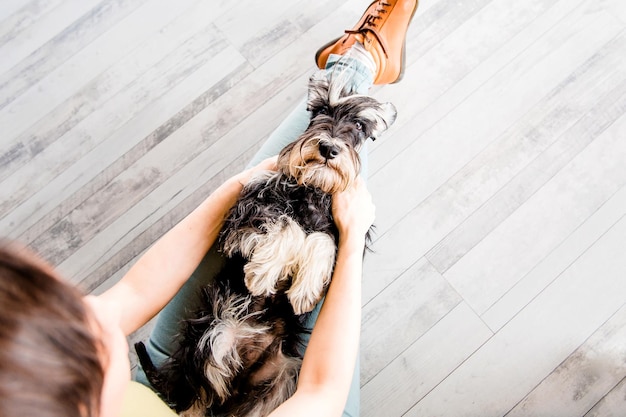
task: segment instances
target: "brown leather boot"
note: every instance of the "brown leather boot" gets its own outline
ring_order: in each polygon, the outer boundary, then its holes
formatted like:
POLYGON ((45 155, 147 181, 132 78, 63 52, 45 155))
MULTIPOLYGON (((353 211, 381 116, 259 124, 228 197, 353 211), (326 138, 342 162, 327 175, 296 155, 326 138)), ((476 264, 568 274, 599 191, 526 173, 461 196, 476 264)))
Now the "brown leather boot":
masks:
POLYGON ((372 55, 377 67, 377 72, 374 76, 374 84, 386 84, 398 82, 402 78, 405 60, 405 43, 408 26, 417 8, 418 0, 377 0, 372 2, 355 27, 350 30, 346 30, 343 36, 328 43, 318 50, 315 57, 317 65, 320 69, 324 69, 330 54, 342 55, 357 41, 362 43, 367 51, 372 55))

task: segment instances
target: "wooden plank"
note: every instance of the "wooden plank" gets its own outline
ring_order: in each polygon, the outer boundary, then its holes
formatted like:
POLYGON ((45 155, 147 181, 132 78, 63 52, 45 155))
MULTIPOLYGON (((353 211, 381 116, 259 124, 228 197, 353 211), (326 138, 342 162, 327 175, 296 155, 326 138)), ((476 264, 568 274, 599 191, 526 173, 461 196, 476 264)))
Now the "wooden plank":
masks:
MULTIPOLYGON (((197 154, 201 138, 187 139, 184 144, 172 138, 161 135, 157 138, 149 135, 167 122, 173 122, 177 125, 200 113, 206 107, 188 108, 191 114, 180 113, 180 109, 197 97, 199 86, 208 89, 242 65, 243 59, 237 52, 229 48, 197 68, 174 88, 153 103, 158 112, 151 106, 145 108, 113 135, 108 138, 111 142, 103 142, 61 175, 58 184, 71 183, 66 177, 82 178, 82 174, 90 171, 95 167, 106 169, 110 163, 119 160, 125 169, 117 174, 115 178, 102 178, 100 182, 104 187, 97 190, 80 190, 73 201, 65 202, 63 196, 49 200, 53 204, 63 202, 63 210, 54 210, 56 217, 45 216, 42 223, 30 229, 22 239, 32 238, 31 245, 54 263, 64 260, 70 253, 112 221, 122 212, 141 200, 154 188, 197 154), (126 160, 116 143, 129 142, 128 138, 146 138, 126 160), (73 244, 68 247, 61 244, 69 235, 73 244), (171 120, 172 114, 181 117, 182 121, 171 120), (109 206, 107 210, 102 210, 103 201, 109 206), (158 159, 168 160, 168 164, 159 163, 158 159), (132 159, 141 163, 131 163, 132 159), (51 230, 45 227, 52 224, 51 230)), ((176 78, 171 72, 168 82, 176 78)), ((41 191, 49 191, 51 186, 41 191)))
POLYGON ((621 382, 589 411, 583 417, 621 417, 626 409, 626 376, 621 382))
POLYGON ((439 122, 521 53, 539 40, 549 29, 574 10, 581 7, 581 1, 535 1, 514 3, 503 1, 481 2, 463 2, 462 7, 452 1, 422 15, 412 24, 419 27, 423 22, 427 27, 408 40, 407 53, 408 65, 402 83, 387 86, 377 95, 383 98, 391 95, 399 110, 398 120, 392 128, 393 137, 387 137, 373 148, 371 169, 374 174, 400 154, 417 140, 424 140, 421 136, 439 122))
POLYGON ((284 3, 277 0, 271 0, 260 2, 240 2, 235 4, 234 8, 221 18, 216 21, 216 25, 224 35, 246 58, 252 65, 256 67, 263 63, 266 59, 292 42, 302 32, 285 15, 284 3), (258 19, 267 9, 275 10, 276 16, 272 19, 258 19))
POLYGON ((405 416, 465 416, 501 416, 508 412, 626 303, 626 259, 623 255, 623 249, 626 244, 626 216, 618 223, 539 295, 536 299, 518 314, 466 361, 408 412, 405 416))
POLYGON ((387 168, 374 173, 370 179, 370 184, 380 190, 376 200, 379 217, 379 226, 383 232, 399 220, 404 213, 417 205, 451 176, 471 160, 550 92, 557 85, 569 76, 574 68, 579 67, 622 30, 622 24, 611 16, 603 12, 588 14, 583 7, 570 14, 537 42, 517 56, 457 107, 426 132, 403 153, 394 158, 387 168), (413 155, 424 155, 417 161, 413 155))
POLYGON ((13 42, 20 32, 27 29, 49 12, 61 3, 62 0, 34 0, 24 4, 17 1, 3 1, 0 6, 0 48, 5 46, 9 42, 13 42))
MULTIPOLYGON (((292 2, 288 5, 275 0, 261 3, 255 2, 237 3, 235 7, 221 18, 216 24, 225 35, 241 52, 253 66, 257 67, 264 63, 267 59, 292 43, 294 39, 305 31, 314 30, 316 25, 321 21, 330 17, 338 21, 342 20, 344 25, 336 25, 333 30, 324 34, 326 40, 318 45, 321 46, 332 39, 341 36, 343 29, 350 27, 360 18, 363 11, 363 2, 358 0, 352 0, 317 2, 313 3, 305 1, 292 2), (257 18, 269 9, 273 10, 274 19, 261 19, 257 18), (338 15, 342 19, 335 19, 338 15)), ((307 62, 313 66, 315 50, 309 47, 307 62)))
POLYGON ((365 384, 425 333, 436 323, 458 305, 461 300, 459 296, 433 267, 423 258, 415 264, 375 298, 364 306, 362 316, 361 359, 361 383, 365 384))
POLYGON ((626 142, 622 139, 626 126, 626 116, 622 116, 529 200, 447 271, 444 275, 463 297, 481 315, 534 267, 545 255, 556 247, 626 183, 626 142))
MULTIPOLYGON (((315 27, 318 23, 326 18, 331 14, 341 7, 346 10, 350 10, 354 11, 353 2, 346 0, 337 1, 335 0, 323 0, 312 2, 305 0, 300 0, 282 6, 287 6, 285 15, 298 29, 301 34, 315 27)), ((339 35, 344 28, 349 27, 352 21, 357 22, 361 15, 350 17, 346 15, 344 25, 336 27, 336 31, 339 35)), ((311 62, 313 62, 314 50, 310 50, 311 56, 311 62)), ((335 38, 329 34, 329 41, 335 38)))
POLYGON ((626 213, 626 186, 623 187, 612 196, 579 227, 574 230, 566 239, 550 252, 534 267, 480 317, 494 330, 501 328, 516 314, 583 253, 590 247, 626 213))
MULTIPOLYGON (((413 343, 397 357, 384 369, 361 388, 361 407, 363 415, 367 417, 392 416, 401 416, 434 388, 488 339, 493 334, 465 303, 460 303, 422 336, 413 343)), ((371 336, 377 338, 373 330, 371 336)))
MULTIPOLYGON (((363 12, 364 4, 361 0, 351 0, 316 2, 301 0, 287 5, 276 0, 268 2, 262 2, 238 3, 233 10, 216 24, 226 36, 241 52, 253 66, 257 67, 274 54, 288 46, 295 38, 305 31, 312 29, 321 21, 331 15, 341 13, 343 25, 335 27, 333 31, 325 34, 326 40, 317 46, 320 47, 327 42, 342 35, 344 30, 352 27, 360 18, 363 12), (258 16, 263 14, 268 8, 273 10, 275 19, 259 19, 258 16)), ((308 64, 314 64, 314 56, 317 49, 308 49, 308 64)))
MULTIPOLYGON (((0 49, 0 54, 3 58, 0 62, 0 74, 6 73, 32 54, 74 22, 90 11, 98 4, 98 0, 69 0, 64 2, 54 1, 39 1, 31 3, 23 8, 2 24, 3 28, 0 33, 6 33, 7 39, 12 42, 2 42, 0 49)), ((8 97, 0 94, 0 107, 4 106, 8 97)), ((4 36, 0 39, 4 40, 4 36)))
MULTIPOLYGON (((127 101, 134 99, 148 100, 155 94, 159 94, 153 81, 147 78, 159 73, 154 69, 142 77, 141 83, 147 83, 143 86, 135 84, 130 87, 130 91, 125 91, 113 101, 108 101, 105 109, 100 108, 98 114, 83 121, 77 126, 52 145, 58 151, 50 150, 47 157, 38 154, 33 160, 33 164, 25 170, 19 170, 10 178, 0 185, 0 189, 5 190, 7 196, 0 204, 0 213, 5 212, 27 196, 32 194, 33 190, 43 186, 52 178, 59 174, 74 159, 73 155, 83 154, 93 148, 94 144, 100 142, 100 138, 112 131, 124 121, 129 119, 140 106, 127 101), (55 168, 43 173, 34 167, 36 161, 39 166, 50 166, 55 168), (136 98, 130 96, 133 89, 145 88, 145 93, 137 94, 136 98), (63 152, 59 153, 58 149, 62 148, 63 152), (81 143, 79 148, 76 143, 81 143)), ((260 73, 263 78, 252 83, 247 95, 259 88, 260 81, 268 93, 267 97, 271 97, 280 84, 291 81, 292 75, 281 79, 281 74, 292 70, 283 68, 286 57, 291 61, 300 63, 293 70, 301 73, 303 68, 310 68, 310 64, 301 64, 308 61, 301 61, 299 57, 306 55, 310 57, 310 48, 301 47, 306 43, 298 42, 288 49, 281 51, 282 60, 273 59, 267 62, 275 63, 273 67, 264 64, 260 73), (293 59, 294 55, 298 60, 293 59)), ((333 19, 327 19, 322 26, 316 27, 309 35, 323 35, 325 25, 332 25, 342 15, 338 13, 333 19)), ((23 227, 23 222, 4 219, 3 225, 13 227, 23 227)), ((263 97, 257 95, 249 104, 257 103, 263 97)), ((182 57, 174 64, 183 66, 186 61, 182 57)), ((219 37, 215 36, 209 36, 215 43, 219 37)), ((207 41, 195 38, 197 42, 207 41)), ((185 53, 179 50, 178 54, 185 53)))
POLYGON ((626 25, 626 5, 623 1, 617 0, 601 0, 597 6, 605 9, 619 18, 626 25))
POLYGON ((250 72, 248 64, 235 65, 242 59, 238 54, 233 56, 232 49, 218 55, 221 61, 219 66, 207 65, 186 80, 178 87, 157 101, 159 112, 154 112, 148 109, 140 114, 122 130, 118 130, 103 146, 98 147, 59 177, 59 183, 63 183, 65 175, 76 175, 77 180, 72 182, 72 187, 64 192, 77 190, 70 195, 66 195, 55 201, 47 200, 38 204, 41 209, 50 209, 43 217, 33 224, 20 236, 20 240, 27 241, 34 240, 84 202, 105 188, 110 181, 138 160, 147 152, 156 146, 221 95, 231 86, 250 72), (143 139, 114 161, 115 154, 107 150, 124 148, 130 134, 143 139), (98 174, 83 185, 82 181, 88 178, 94 171, 98 174), (155 122, 162 123, 151 131, 147 130, 154 127, 155 122), (163 115, 167 120, 163 122, 157 115, 163 115), (194 99, 195 95, 201 90, 202 94, 194 99), (102 157, 102 151, 106 154, 107 158, 102 157), (118 141, 120 146, 112 146, 118 141))
POLYGON ((530 113, 509 129, 476 158, 454 175, 437 193, 443 193, 456 191, 458 205, 470 206, 469 201, 477 201, 473 207, 481 205, 426 255, 439 272, 444 272, 516 209, 626 111, 626 62, 620 57, 626 54, 626 33, 604 47, 551 92, 547 98, 535 106, 530 113))
MULTIPOLYGON (((125 252, 136 254, 152 243, 173 225, 172 221, 176 221, 192 210, 215 188, 230 176, 240 171, 252 156, 258 146, 255 142, 262 141, 273 128, 271 113, 283 114, 292 109, 294 99, 299 100, 301 95, 294 91, 302 92, 309 74, 303 74, 287 88, 246 116, 246 108, 238 107, 243 113, 238 116, 230 107, 234 102, 227 98, 220 102, 221 98, 216 101, 216 107, 207 109, 205 114, 191 120, 192 127, 184 126, 172 134, 174 145, 177 138, 189 138, 194 130, 201 129, 202 123, 210 122, 208 115, 219 119, 221 113, 230 114, 237 122, 234 127, 230 123, 216 124, 214 130, 206 134, 214 136, 208 146, 180 169, 151 191, 148 197, 122 214, 101 233, 85 244, 59 266, 76 280, 90 279, 100 282, 131 260, 125 252), (144 230, 150 230, 149 234, 144 235, 144 230), (276 112, 277 106, 282 110, 276 112)), ((244 80, 235 90, 244 94, 250 94, 244 80)))
MULTIPOLYGON (((158 209, 148 214, 137 226, 121 232, 119 241, 104 251, 99 258, 78 274, 74 274, 70 271, 64 274, 87 292, 99 294, 118 282, 147 249, 151 245, 192 210, 196 207, 216 188, 231 176, 240 171, 251 155, 245 153, 230 163, 228 167, 203 184, 177 203, 173 208, 168 208, 160 218, 156 214, 158 209)), ((59 266, 59 270, 76 269, 76 260, 70 259, 59 266)))
MULTIPOLYGON (((371 173, 376 172, 411 141, 417 136, 417 132, 423 131, 427 122, 415 126, 410 130, 403 129, 418 113, 423 123, 423 115, 438 98, 455 85, 459 80, 452 81, 454 77, 441 77, 436 70, 437 65, 442 65, 446 45, 453 44, 458 32, 470 23, 481 10, 489 5, 492 0, 476 0, 464 2, 460 5, 452 0, 441 0, 435 3, 420 4, 407 33, 405 71, 401 82, 394 85, 386 85, 380 88, 376 87, 372 89, 374 95, 384 101, 390 101, 391 97, 398 110, 398 116, 391 128, 382 139, 373 144, 371 152, 372 158, 371 173)), ((464 49, 455 53, 451 58, 463 56, 454 68, 460 69, 470 64, 485 51, 485 46, 476 51, 471 51, 473 45, 467 44, 464 49)), ((470 39, 476 39, 474 34, 470 39)))
MULTIPOLYGON (((102 2, 90 10, 36 50, 20 61, 8 71, 0 76, 0 110, 14 100, 22 93, 44 77, 48 73, 109 29, 120 19, 125 16, 147 0, 113 0, 102 2)), ((82 0, 77 2, 83 4, 82 0)))
MULTIPOLYGON (((132 87, 132 83, 161 61, 195 34, 205 28, 210 21, 206 17, 215 6, 207 2, 197 2, 195 6, 151 34, 133 50, 108 68, 100 68, 101 73, 85 84, 70 97, 60 104, 40 120, 11 142, 6 136, 0 145, 0 182, 28 162, 52 143, 75 127, 95 111, 99 111, 110 100, 123 89, 132 87)), ((76 55, 81 56, 90 53, 92 47, 88 47, 76 55)), ((61 80, 63 86, 69 81, 66 77, 61 80)), ((150 26, 149 22, 137 26, 150 26)), ((117 26, 111 30, 116 33, 117 26)), ((76 58, 70 58, 70 63, 76 58)))
POLYGON ((472 199, 468 203, 479 203, 465 214, 456 210, 467 202, 454 202, 457 190, 440 188, 451 176, 474 158, 530 110, 556 86, 570 75, 573 68, 580 66, 620 29, 611 17, 603 14, 588 15, 581 12, 569 16, 543 38, 509 64, 424 135, 404 153, 393 159, 393 164, 371 176, 368 184, 372 190, 377 208, 377 225, 382 235, 376 244, 383 248, 392 244, 393 250, 381 249, 368 260, 364 278, 366 299, 379 291, 410 264, 422 256, 483 202, 472 199), (599 39, 586 41, 600 27, 607 29, 599 39), (400 248, 395 242, 403 242, 400 248), (478 120, 482 117, 490 120, 478 120), (477 108, 483 109, 479 114, 477 108))
POLYGON ((156 0, 150 0, 136 9, 122 19, 110 29, 49 73, 5 107, 0 114, 0 126, 6 124, 11 127, 5 131, 5 140, 11 140, 83 88, 83 86, 101 73, 103 68, 107 68, 135 50, 147 37, 152 35, 190 6, 193 0, 185 0, 178 3, 174 11, 169 3, 156 0))
MULTIPOLYGON (((106 140, 113 138, 112 143, 119 141, 118 130, 134 120, 138 114, 151 111, 151 105, 208 62, 226 46, 220 39, 214 27, 209 24, 136 80, 97 111, 91 114, 80 123, 33 158, 30 164, 19 169, 0 184, 6 196, 0 204, 0 213, 20 203, 22 217, 43 216, 40 203, 44 202, 48 205, 71 192, 89 180, 91 176, 84 176, 82 170, 77 176, 70 168, 95 149, 105 146, 106 140), (61 187, 55 187, 49 184, 60 175, 67 175, 61 187), (26 200, 37 192, 36 201, 26 200), (26 211, 23 201, 33 209, 26 211), (38 166, 46 166, 46 170, 42 172, 38 166), (63 190, 62 194, 56 194, 59 190, 63 190)), ((122 141, 120 148, 107 148, 107 153, 99 155, 94 159, 100 166, 107 161, 113 162, 144 136, 129 136, 122 141)), ((23 232, 24 221, 17 220, 11 214, 0 221, 7 232, 13 235, 23 232)), ((145 135, 167 118, 160 120, 152 120, 152 125, 143 127, 149 129, 145 135)), ((172 110, 176 113, 180 108, 172 110)))
POLYGON ((626 306, 624 306, 600 328, 508 413, 506 417, 543 416, 582 416, 622 380, 626 373, 626 306))
POLYGON ((33 0, 32 0, 25 5, 23 0, 6 0, 0 3, 0 20, 4 22, 5 20, 9 20, 12 15, 19 13, 20 9, 24 7, 29 7, 33 0))

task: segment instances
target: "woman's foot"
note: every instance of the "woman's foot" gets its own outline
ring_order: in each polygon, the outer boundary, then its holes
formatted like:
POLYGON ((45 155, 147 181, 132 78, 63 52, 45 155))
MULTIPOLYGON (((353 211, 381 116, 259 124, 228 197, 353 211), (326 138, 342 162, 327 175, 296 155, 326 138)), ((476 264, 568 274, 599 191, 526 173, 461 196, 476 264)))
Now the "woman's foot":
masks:
POLYGON ((371 54, 377 69, 374 75, 374 84, 386 84, 398 82, 402 78, 405 60, 405 43, 408 26, 418 6, 418 0, 377 0, 370 5, 354 28, 346 31, 343 36, 328 43, 318 50, 315 57, 318 67, 324 70, 328 57, 332 54, 343 55, 357 42, 362 44, 367 52, 371 54))

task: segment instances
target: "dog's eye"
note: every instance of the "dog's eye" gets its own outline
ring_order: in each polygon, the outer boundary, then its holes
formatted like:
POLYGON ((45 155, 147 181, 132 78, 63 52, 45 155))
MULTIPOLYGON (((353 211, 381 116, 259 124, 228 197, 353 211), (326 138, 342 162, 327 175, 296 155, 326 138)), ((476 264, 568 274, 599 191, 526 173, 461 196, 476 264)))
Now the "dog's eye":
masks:
POLYGON ((355 128, 360 131, 364 130, 363 129, 363 126, 361 122, 360 121, 356 121, 355 124, 355 128))
POLYGON ((316 113, 318 114, 316 115, 328 115, 329 113, 329 108, 327 106, 323 106, 319 108, 318 108, 316 113))

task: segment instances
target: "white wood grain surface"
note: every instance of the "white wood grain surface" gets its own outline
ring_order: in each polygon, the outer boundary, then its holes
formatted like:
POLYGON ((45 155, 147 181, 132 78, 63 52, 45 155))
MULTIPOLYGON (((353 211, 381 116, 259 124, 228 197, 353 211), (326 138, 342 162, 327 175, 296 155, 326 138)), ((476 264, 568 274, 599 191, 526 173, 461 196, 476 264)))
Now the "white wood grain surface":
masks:
MULTIPOLYGON (((423 0, 407 34, 405 75, 401 83, 371 88, 374 97, 395 103, 399 118, 386 134, 370 146, 368 184, 377 205, 377 228, 373 250, 365 259, 361 353, 362 416, 529 417, 626 417, 626 26, 626 3, 621 0, 423 0)), ((204 0, 5 0, 0 3, 0 236, 21 240, 52 262, 69 281, 94 294, 112 286, 148 247, 228 177, 241 170, 272 131, 304 96, 316 49, 354 25, 369 2, 358 0, 212 2, 204 0)), ((147 337, 150 323, 129 338, 133 341, 147 337)))

